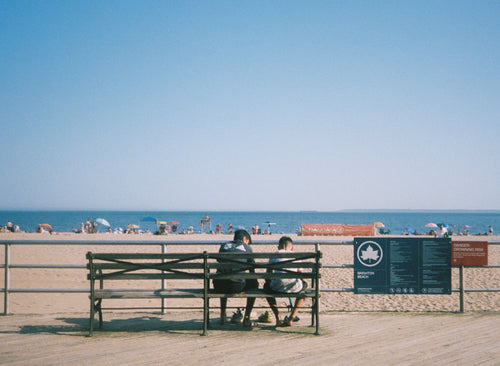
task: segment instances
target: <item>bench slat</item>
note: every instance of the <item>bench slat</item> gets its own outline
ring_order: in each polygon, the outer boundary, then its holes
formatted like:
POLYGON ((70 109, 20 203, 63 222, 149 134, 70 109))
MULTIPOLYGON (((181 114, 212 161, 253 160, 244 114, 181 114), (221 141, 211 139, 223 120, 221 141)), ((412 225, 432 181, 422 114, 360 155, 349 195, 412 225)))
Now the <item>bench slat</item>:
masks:
POLYGON ((203 260, 203 253, 93 253, 89 252, 87 255, 87 259, 91 258, 94 260, 109 260, 136 259, 174 259, 189 260, 187 259, 196 260, 203 260))
MULTIPOLYGON (((126 298, 130 299, 153 298, 171 297, 172 298, 187 298, 191 297, 196 298, 204 298, 203 289, 186 289, 144 290, 137 289, 133 290, 125 289, 101 289, 95 291, 95 298, 100 299, 126 298)), ((242 293, 230 294, 218 293, 213 290, 209 290, 207 295, 212 298, 245 298, 249 296, 262 298, 273 297, 313 297, 315 295, 313 290, 308 290, 304 292, 296 293, 270 293, 259 290, 250 290, 242 293)))
MULTIPOLYGON (((96 270, 101 269, 101 270, 116 269, 137 269, 141 267, 159 267, 158 270, 167 270, 190 269, 204 269, 204 263, 157 263, 142 263, 138 262, 126 263, 114 263, 108 262, 104 263, 98 262, 100 263, 93 263, 93 265, 96 270)), ((154 268, 147 268, 152 269, 154 268)))
MULTIPOLYGON (((302 269, 311 268, 316 268, 316 263, 310 262, 281 262, 270 264, 266 262, 257 262, 256 264, 257 268, 269 268, 278 270, 282 268, 304 268, 302 269)), ((254 265, 247 263, 231 262, 230 266, 233 268, 241 268, 245 269, 250 267, 254 267, 254 265)), ((224 268, 228 266, 228 264, 220 263, 208 263, 208 267, 211 269, 220 269, 224 268)))
POLYGON ((163 280, 161 279, 170 280, 195 279, 199 279, 202 280, 204 277, 204 273, 195 273, 191 274, 185 273, 186 274, 180 273, 119 273, 115 274, 111 273, 104 273, 100 275, 96 273, 94 278, 97 280, 148 280, 163 280))
POLYGON ((203 289, 175 289, 153 290, 147 290, 133 289, 131 290, 127 289, 123 290, 117 289, 100 289, 95 291, 95 298, 101 299, 124 298, 132 299, 149 298, 160 298, 164 297, 179 298, 187 298, 191 297, 196 298, 203 298, 204 294, 203 289))
POLYGON ((232 252, 228 253, 207 253, 208 259, 218 259, 237 258, 246 259, 251 258, 255 259, 266 258, 288 258, 298 260, 312 259, 316 258, 316 253, 303 253, 299 252, 283 253, 256 252, 250 253, 239 253, 232 252))
POLYGON ((211 279, 215 278, 220 279, 273 279, 277 278, 284 279, 293 279, 298 278, 307 279, 311 279, 316 277, 316 273, 302 273, 298 274, 288 273, 250 273, 246 272, 244 273, 226 273, 228 274, 220 273, 215 273, 210 275, 209 278, 211 279))
POLYGON ((208 297, 213 298, 246 298, 250 297, 263 298, 270 298, 274 297, 279 298, 285 297, 283 298, 293 297, 291 298, 300 297, 314 297, 315 295, 314 290, 308 290, 304 292, 296 293, 269 293, 262 290, 249 290, 242 293, 227 294, 214 292, 216 290, 210 290, 207 294, 208 297))

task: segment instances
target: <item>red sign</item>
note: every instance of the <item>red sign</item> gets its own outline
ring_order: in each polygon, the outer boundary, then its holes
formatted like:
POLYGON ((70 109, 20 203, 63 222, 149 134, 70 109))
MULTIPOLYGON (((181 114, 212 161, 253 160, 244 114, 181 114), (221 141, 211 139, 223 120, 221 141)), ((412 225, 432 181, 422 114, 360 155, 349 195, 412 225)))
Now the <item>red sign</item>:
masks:
POLYGON ((452 265, 475 266, 479 266, 488 265, 488 242, 476 241, 452 241, 452 265))
POLYGON ((306 235, 320 235, 324 236, 328 235, 349 236, 374 236, 376 232, 375 231, 375 227, 373 224, 369 225, 358 225, 336 224, 301 224, 301 234, 305 236, 306 235))

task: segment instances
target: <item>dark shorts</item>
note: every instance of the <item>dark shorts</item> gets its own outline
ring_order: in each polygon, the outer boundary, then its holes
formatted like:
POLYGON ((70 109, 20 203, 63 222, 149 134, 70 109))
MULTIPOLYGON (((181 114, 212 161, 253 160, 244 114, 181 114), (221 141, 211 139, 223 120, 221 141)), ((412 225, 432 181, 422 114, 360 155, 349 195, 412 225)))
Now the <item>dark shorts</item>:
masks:
POLYGON ((215 290, 219 293, 225 293, 227 294, 245 292, 243 291, 249 290, 258 289, 258 281, 255 279, 250 280, 246 280, 246 282, 236 282, 229 280, 213 279, 213 283, 215 290))

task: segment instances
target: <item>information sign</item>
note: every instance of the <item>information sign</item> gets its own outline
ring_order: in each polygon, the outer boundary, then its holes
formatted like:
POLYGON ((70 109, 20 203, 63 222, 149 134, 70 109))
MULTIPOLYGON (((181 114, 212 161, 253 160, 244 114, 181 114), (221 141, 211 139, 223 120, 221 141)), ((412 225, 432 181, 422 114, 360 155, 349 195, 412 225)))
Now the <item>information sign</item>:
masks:
POLYGON ((475 266, 484 266, 488 265, 488 242, 470 241, 452 241, 452 265, 475 266))
POLYGON ((364 238, 355 238, 354 245, 354 284, 355 294, 451 294, 451 240, 447 238, 389 238, 368 237, 364 238))

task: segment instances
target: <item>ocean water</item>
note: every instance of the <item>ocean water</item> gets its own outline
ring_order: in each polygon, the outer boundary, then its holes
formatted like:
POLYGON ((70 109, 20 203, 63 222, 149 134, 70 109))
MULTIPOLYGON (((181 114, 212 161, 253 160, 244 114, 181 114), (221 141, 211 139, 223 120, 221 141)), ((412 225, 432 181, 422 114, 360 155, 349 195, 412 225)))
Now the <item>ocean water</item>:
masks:
MULTIPOLYGON (((34 232, 40 223, 49 223, 55 232, 71 232, 73 228, 79 228, 81 223, 89 219, 104 218, 110 223, 112 228, 125 228, 129 224, 135 224, 140 226, 142 230, 156 231, 156 223, 140 221, 145 217, 150 216, 162 221, 178 221, 179 232, 193 225, 195 232, 201 232, 200 220, 207 215, 211 218, 211 229, 215 231, 215 226, 220 223, 222 227, 222 231, 226 233, 228 224, 232 223, 233 229, 241 227, 250 231, 253 225, 257 225, 264 230, 269 228, 273 233, 295 233, 301 224, 371 224, 375 222, 382 222, 385 226, 385 230, 390 230, 391 234, 401 234, 406 231, 416 231, 423 234, 429 229, 424 226, 430 222, 447 224, 456 232, 464 225, 468 225, 470 234, 486 234, 490 225, 494 228, 496 234, 500 233, 500 211, 460 211, 456 212, 442 211, 419 211, 349 212, 345 211, 331 212, 267 212, 181 211, 6 211, 0 211, 0 225, 4 226, 9 222, 19 226, 22 231, 34 232)), ((99 232, 106 232, 106 227, 98 224, 99 232)), ((210 231, 210 225, 206 224, 204 232, 210 231)))

